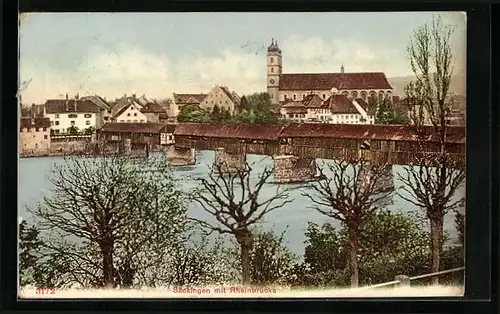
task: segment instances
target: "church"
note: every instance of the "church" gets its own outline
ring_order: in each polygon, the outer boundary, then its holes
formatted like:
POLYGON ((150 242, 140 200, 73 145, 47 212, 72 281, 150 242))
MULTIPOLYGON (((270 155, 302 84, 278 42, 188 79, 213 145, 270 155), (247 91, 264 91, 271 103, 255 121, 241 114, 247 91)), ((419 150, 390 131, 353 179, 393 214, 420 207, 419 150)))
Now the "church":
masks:
POLYGON ((267 90, 273 104, 279 104, 288 100, 297 101, 304 99, 307 95, 314 94, 318 95, 323 100, 327 100, 331 95, 341 94, 346 96, 351 99, 361 98, 365 101, 372 97, 377 97, 380 99, 387 97, 392 99, 392 88, 387 79, 385 73, 379 72, 373 72, 351 73, 345 72, 342 64, 340 73, 283 73, 282 52, 276 41, 273 38, 267 52, 267 90))

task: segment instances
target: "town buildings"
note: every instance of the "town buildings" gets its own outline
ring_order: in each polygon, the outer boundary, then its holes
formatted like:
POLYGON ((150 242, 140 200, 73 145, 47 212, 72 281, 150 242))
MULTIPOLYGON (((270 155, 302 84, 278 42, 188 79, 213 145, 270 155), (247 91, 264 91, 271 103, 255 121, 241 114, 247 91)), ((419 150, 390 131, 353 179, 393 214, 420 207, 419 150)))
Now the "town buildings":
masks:
POLYGON ((359 98, 366 102, 369 97, 377 98, 381 99, 392 96, 392 88, 387 79, 384 73, 378 72, 352 73, 346 73, 342 65, 339 73, 283 73, 282 52, 276 41, 272 40, 271 44, 268 48, 267 57, 267 88, 272 104, 278 104, 287 100, 298 101, 304 99, 308 94, 317 94, 321 99, 326 100, 332 95, 341 94, 349 98, 354 99, 359 98))
POLYGON ((354 124, 374 124, 374 116, 367 103, 361 99, 351 99, 342 94, 332 95, 327 99, 323 100, 316 94, 309 94, 299 101, 292 101, 285 104, 280 107, 281 118, 295 122, 304 123, 331 123, 354 124))
POLYGON ((36 118, 21 118, 20 122, 19 145, 19 149, 21 156, 33 156, 48 155, 50 151, 50 145, 51 141, 50 134, 51 122, 49 118, 44 118, 38 117, 36 118))

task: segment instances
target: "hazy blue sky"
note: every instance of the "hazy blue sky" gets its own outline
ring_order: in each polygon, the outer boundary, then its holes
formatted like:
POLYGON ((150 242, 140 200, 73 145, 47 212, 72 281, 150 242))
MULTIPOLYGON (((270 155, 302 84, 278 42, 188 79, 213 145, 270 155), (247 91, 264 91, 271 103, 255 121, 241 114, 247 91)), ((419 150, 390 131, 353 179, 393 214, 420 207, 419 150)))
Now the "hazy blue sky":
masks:
MULTIPOLYGON (((20 81, 32 80, 22 94, 24 103, 41 102, 68 92, 81 94, 96 93, 109 98, 134 93, 159 98, 171 97, 172 92, 206 92, 215 84, 223 84, 240 94, 265 90, 266 61, 265 53, 272 37, 276 38, 283 51, 283 69, 285 73, 298 72, 338 72, 343 62, 346 72, 383 71, 390 77, 410 74, 406 58, 406 46, 413 29, 432 20, 433 13, 375 13, 80 13, 41 13, 22 16, 20 26, 20 81)), ((454 44, 457 68, 465 68, 465 51, 466 25, 464 13, 440 13, 447 23, 456 25, 454 44)))

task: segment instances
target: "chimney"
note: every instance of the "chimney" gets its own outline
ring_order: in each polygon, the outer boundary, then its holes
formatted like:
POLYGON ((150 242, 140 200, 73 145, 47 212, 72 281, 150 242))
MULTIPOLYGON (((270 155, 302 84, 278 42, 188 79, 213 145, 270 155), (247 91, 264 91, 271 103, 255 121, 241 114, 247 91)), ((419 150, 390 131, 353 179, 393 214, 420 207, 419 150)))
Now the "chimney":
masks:
POLYGON ((31 113, 31 117, 34 118, 36 116, 35 113, 35 108, 36 108, 35 104, 32 104, 30 112, 31 113))
POLYGON ((341 71, 340 69, 341 73, 343 73, 345 72, 345 69, 342 63, 341 67, 341 71))
POLYGON ((131 95, 133 96, 131 97, 136 98, 136 94, 135 93, 131 95))
POLYGON ((66 93, 65 107, 65 111, 69 111, 69 104, 68 93, 66 93))
POLYGON ((75 96, 74 111, 77 112, 77 103, 79 99, 79 97, 78 92, 75 96))

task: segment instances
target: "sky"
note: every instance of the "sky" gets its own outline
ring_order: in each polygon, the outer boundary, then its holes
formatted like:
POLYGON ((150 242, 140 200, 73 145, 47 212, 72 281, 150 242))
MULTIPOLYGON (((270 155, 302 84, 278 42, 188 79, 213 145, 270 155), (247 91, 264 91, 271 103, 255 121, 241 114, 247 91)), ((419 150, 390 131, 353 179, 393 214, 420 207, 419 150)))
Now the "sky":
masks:
POLYGON ((171 98, 173 93, 192 93, 207 92, 216 84, 224 85, 241 95, 266 91, 266 54, 271 38, 275 38, 283 52, 283 73, 318 73, 339 72, 343 63, 346 72, 385 72, 388 78, 411 75, 406 56, 406 47, 414 29, 432 20, 433 15, 442 15, 444 22, 456 26, 452 41, 456 69, 465 69, 466 13, 456 12, 363 12, 243 13, 195 13, 33 13, 20 16, 20 94, 24 104, 44 103, 46 99, 62 98, 67 92, 70 96, 96 94, 108 99, 135 94, 157 99, 171 98))

